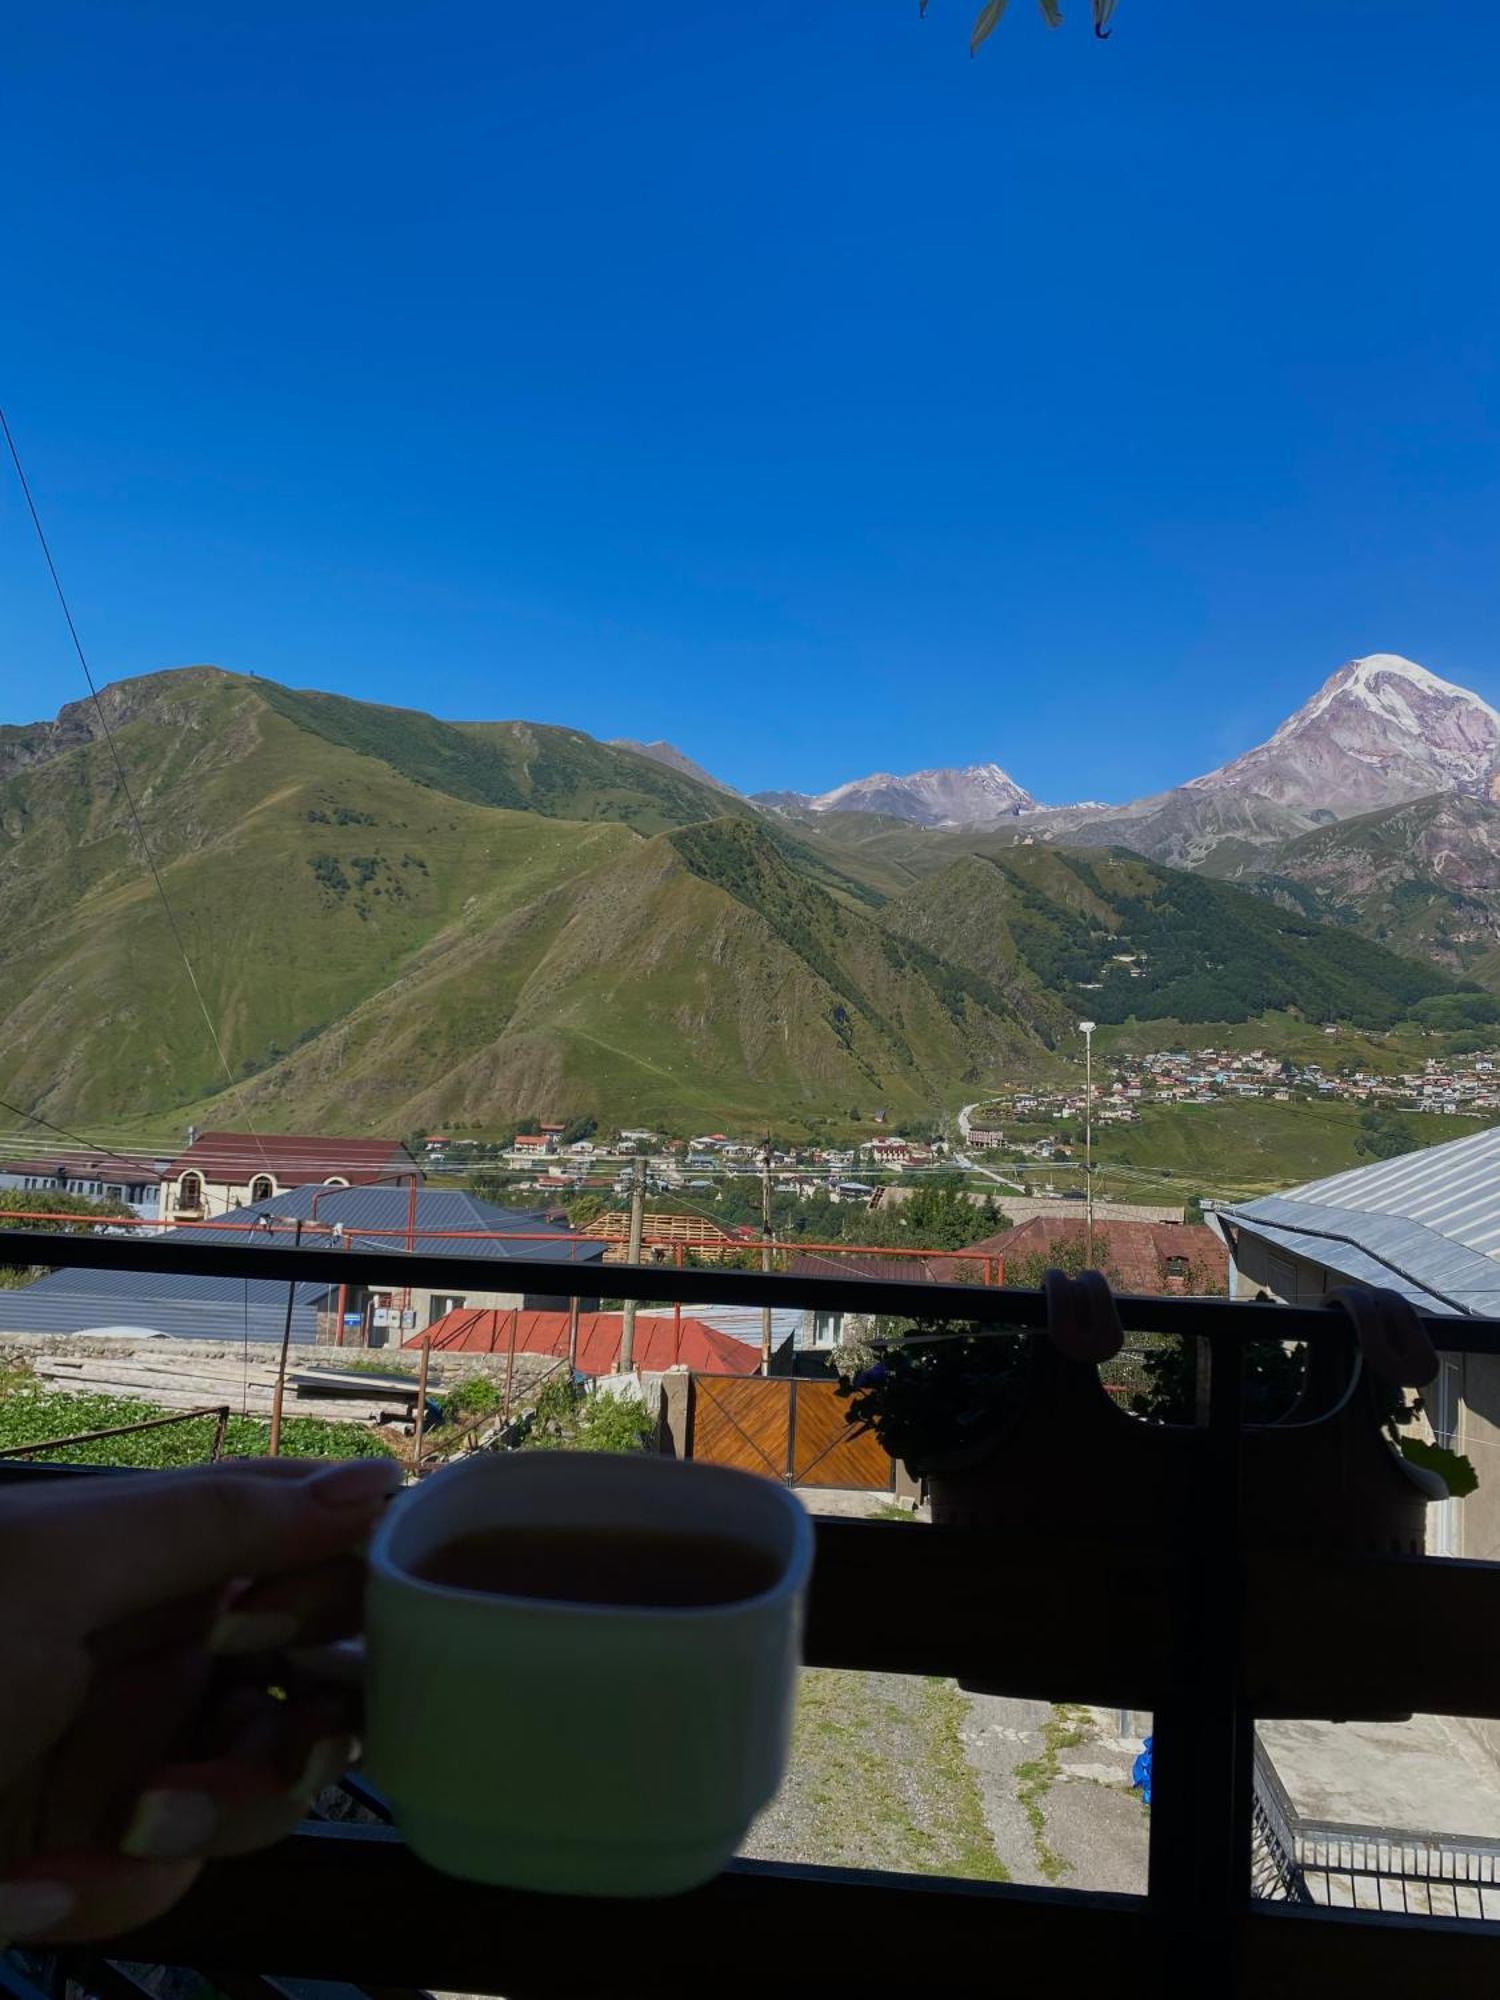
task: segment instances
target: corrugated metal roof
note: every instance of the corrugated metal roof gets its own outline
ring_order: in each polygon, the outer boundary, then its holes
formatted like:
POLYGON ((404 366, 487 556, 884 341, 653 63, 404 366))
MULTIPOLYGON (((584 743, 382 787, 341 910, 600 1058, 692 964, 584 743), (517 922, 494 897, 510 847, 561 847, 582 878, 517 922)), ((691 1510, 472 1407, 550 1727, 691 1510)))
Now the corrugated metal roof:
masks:
MULTIPOLYGON (((174 1336, 227 1342, 281 1340, 288 1294, 285 1281, 64 1268, 18 1290, 0 1290, 0 1331, 74 1332, 109 1324, 143 1325, 174 1336)), ((501 1209, 461 1190, 421 1189, 418 1193, 418 1229, 411 1247, 418 1254, 537 1260, 563 1258, 592 1266, 601 1261, 605 1245, 549 1224, 539 1213, 501 1209), (506 1241, 487 1236, 457 1240, 429 1232, 510 1230, 542 1235, 540 1241, 506 1241)), ((326 1191, 304 1187, 234 1212, 235 1228, 190 1225, 172 1232, 192 1241, 287 1249, 287 1227, 257 1231, 244 1228, 264 1213, 282 1223, 309 1216, 315 1194, 319 1222, 344 1222, 347 1240, 357 1249, 405 1252, 406 1238, 362 1234, 373 1229, 405 1229, 408 1196, 405 1189, 366 1187, 326 1191)), ((317 1310, 333 1288, 319 1280, 295 1285, 292 1340, 309 1343, 315 1339, 317 1310)))
MULTIPOLYGON (((193 1275, 62 1269, 18 1290, 0 1290, 0 1332, 71 1333, 113 1324, 142 1325, 175 1337, 198 1338, 231 1344, 243 1341, 280 1341, 285 1320, 287 1289, 285 1282, 202 1277, 193 1275)), ((314 1341, 317 1306, 328 1288, 310 1283, 295 1286, 292 1339, 298 1343, 314 1341)))
MULTIPOLYGON (((364 1186, 332 1190, 305 1186, 287 1190, 265 1202, 243 1206, 215 1223, 181 1225, 180 1232, 187 1240, 287 1247, 287 1228, 274 1226, 261 1233, 245 1229, 264 1215, 274 1225, 315 1218, 320 1225, 340 1224, 356 1248, 424 1254, 598 1263, 606 1245, 549 1222, 542 1213, 501 1208, 460 1189, 418 1188, 415 1209, 416 1229, 409 1247, 405 1233, 410 1197, 406 1188, 364 1186), (453 1232, 464 1233, 462 1240, 453 1240, 453 1232)), ((320 1232, 319 1247, 328 1247, 320 1232)))
POLYGON ((323 1182, 340 1175, 360 1179, 395 1173, 421 1174, 420 1165, 400 1141, 319 1135, 283 1135, 215 1130, 200 1133, 190 1146, 172 1161, 166 1171, 173 1179, 188 1170, 199 1171, 208 1181, 246 1183, 258 1172, 266 1172, 282 1183, 323 1182))
MULTIPOLYGON (((402 1344, 407 1349, 419 1347, 428 1336, 437 1350, 505 1354, 509 1351, 566 1357, 570 1335, 569 1314, 555 1311, 454 1309, 425 1331, 411 1334, 402 1344)), ((758 1354, 714 1328, 686 1315, 679 1324, 669 1316, 639 1314, 634 1339, 635 1366, 653 1371, 682 1365, 701 1372, 746 1375, 757 1372, 758 1354)), ((602 1376, 616 1367, 622 1338, 622 1313, 581 1313, 579 1317, 577 1363, 580 1373, 602 1376)))
POLYGON ((1347 1276, 1400 1289, 1431 1312, 1500 1314, 1500 1126, 1471 1136, 1331 1176, 1220 1213, 1228 1220, 1347 1276))
MULTIPOLYGON (((754 1306, 693 1305, 683 1306, 684 1314, 759 1351, 762 1340, 762 1309, 754 1306)), ((773 1351, 780 1348, 784 1341, 797 1335, 806 1317, 802 1308, 772 1308, 772 1333, 773 1351)))

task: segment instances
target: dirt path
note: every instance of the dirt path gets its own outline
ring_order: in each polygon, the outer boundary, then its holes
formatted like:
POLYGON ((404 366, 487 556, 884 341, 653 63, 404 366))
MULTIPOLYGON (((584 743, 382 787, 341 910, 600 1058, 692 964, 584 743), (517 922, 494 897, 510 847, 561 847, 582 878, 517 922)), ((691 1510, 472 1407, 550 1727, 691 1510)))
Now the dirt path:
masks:
POLYGON ((1106 1712, 1069 1705, 979 1695, 966 1697, 962 1740, 966 1757, 977 1778, 986 1822, 994 1845, 1011 1878, 1019 1882, 1143 1894, 1146 1888, 1149 1815, 1130 1785, 1130 1767, 1140 1746, 1139 1738, 1118 1736, 1116 1719, 1106 1712))

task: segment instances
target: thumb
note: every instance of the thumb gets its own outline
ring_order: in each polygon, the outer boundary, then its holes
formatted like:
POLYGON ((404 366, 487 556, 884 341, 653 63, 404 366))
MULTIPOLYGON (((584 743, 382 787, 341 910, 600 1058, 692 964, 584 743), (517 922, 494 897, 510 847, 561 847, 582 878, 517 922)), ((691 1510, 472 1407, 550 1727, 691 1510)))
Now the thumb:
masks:
POLYGON ((264 1578, 324 1562, 361 1541, 376 1514, 401 1482, 401 1469, 392 1459, 343 1460, 299 1478, 264 1478, 247 1469, 218 1468, 128 1479, 67 1481, 16 1501, 0 1500, 0 1533, 11 1578, 24 1577, 31 1602, 56 1603, 55 1623, 83 1636, 144 1610, 243 1578, 264 1578))

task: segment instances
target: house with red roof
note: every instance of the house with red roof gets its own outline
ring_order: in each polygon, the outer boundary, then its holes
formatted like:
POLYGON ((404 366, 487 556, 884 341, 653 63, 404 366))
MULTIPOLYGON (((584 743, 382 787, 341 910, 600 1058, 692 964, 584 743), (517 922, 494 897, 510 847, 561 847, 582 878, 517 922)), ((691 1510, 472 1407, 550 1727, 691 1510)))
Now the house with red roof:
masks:
MULTIPOLYGON (((429 1337, 435 1352, 498 1354, 518 1353, 562 1358, 568 1354, 570 1334, 569 1314, 565 1311, 484 1309, 451 1310, 424 1331, 411 1335, 403 1345, 416 1347, 429 1337)), ((638 1368, 655 1371, 682 1365, 696 1372, 748 1376, 759 1372, 758 1350, 694 1317, 639 1313, 636 1320, 633 1358, 638 1368)), ((586 1375, 607 1375, 618 1366, 624 1315, 616 1312, 580 1312, 578 1326, 577 1367, 586 1375)))
POLYGON ((423 1182, 424 1169, 401 1142, 383 1139, 209 1131, 191 1134, 188 1149, 168 1164, 162 1175, 161 1219, 170 1222, 199 1222, 278 1197, 291 1189, 314 1185, 341 1188, 372 1185, 409 1186, 423 1182))

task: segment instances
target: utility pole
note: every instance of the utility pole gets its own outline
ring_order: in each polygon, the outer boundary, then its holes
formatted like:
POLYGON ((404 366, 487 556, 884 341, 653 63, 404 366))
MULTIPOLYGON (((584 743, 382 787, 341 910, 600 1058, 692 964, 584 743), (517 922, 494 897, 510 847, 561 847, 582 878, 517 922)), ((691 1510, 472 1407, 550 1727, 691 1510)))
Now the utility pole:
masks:
MULTIPOLYGON (((283 1417, 284 1395, 295 1302, 295 1281, 288 1281, 285 1318, 273 1395, 268 1451, 270 1457, 279 1457, 283 1417)), ((301 1246, 302 1221, 299 1217, 295 1223, 294 1248, 301 1246)))
MULTIPOLYGON (((643 1156, 637 1155, 634 1162, 627 1261, 632 1266, 639 1266, 642 1246, 645 1189, 645 1162, 643 1156)), ((634 1367, 634 1342, 638 1300, 628 1296, 624 1302, 621 1345, 618 1366, 619 1373, 631 1373, 634 1367)))
POLYGON ((1078 1023, 1085 1039, 1086 1065, 1085 1123, 1086 1262, 1088 1269, 1094 1268, 1094 1202, 1092 1156, 1092 1069, 1091 1065, 1092 1037, 1097 1023, 1088 1020, 1078 1023))
MULTIPOLYGON (((771 1166, 773 1149, 769 1132, 761 1150, 762 1174, 762 1239, 761 1268, 763 1274, 769 1274, 771 1267, 771 1166)), ((761 1325, 761 1375, 768 1376, 770 1372, 772 1349, 772 1310, 768 1303, 762 1306, 761 1325)))

